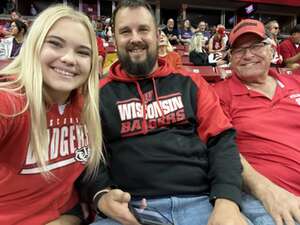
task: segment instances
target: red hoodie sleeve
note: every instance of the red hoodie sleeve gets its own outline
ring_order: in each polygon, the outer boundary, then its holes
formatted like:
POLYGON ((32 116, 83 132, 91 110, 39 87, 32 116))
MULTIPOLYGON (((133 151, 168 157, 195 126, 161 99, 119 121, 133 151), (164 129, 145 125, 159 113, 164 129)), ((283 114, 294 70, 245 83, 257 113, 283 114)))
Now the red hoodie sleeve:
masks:
POLYGON ((201 139, 205 142, 211 137, 213 137, 230 128, 233 128, 229 120, 225 115, 220 105, 219 99, 212 87, 199 75, 192 75, 192 78, 196 84, 198 88, 197 99, 197 116, 199 124, 197 130, 199 135, 201 139))
POLYGON ((228 85, 228 80, 225 81, 221 82, 220 82, 215 85, 214 86, 214 90, 215 90, 217 94, 220 99, 220 103, 223 110, 225 114, 230 120, 230 122, 232 118, 231 117, 230 109, 231 99, 232 98, 230 89, 228 85))

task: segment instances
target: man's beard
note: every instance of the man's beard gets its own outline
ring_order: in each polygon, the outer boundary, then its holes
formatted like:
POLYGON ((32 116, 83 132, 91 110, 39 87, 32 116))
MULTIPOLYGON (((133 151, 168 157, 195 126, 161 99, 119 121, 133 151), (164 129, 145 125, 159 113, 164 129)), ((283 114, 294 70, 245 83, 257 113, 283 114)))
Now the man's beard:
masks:
POLYGON ((147 52, 146 59, 142 61, 138 62, 133 62, 128 53, 128 51, 137 46, 130 45, 126 48, 125 52, 118 51, 118 57, 122 67, 128 74, 133 75, 137 77, 145 77, 150 74, 154 67, 158 57, 158 46, 153 53, 148 51, 148 45, 144 44, 139 44, 143 46, 138 46, 141 48, 146 49, 147 52))

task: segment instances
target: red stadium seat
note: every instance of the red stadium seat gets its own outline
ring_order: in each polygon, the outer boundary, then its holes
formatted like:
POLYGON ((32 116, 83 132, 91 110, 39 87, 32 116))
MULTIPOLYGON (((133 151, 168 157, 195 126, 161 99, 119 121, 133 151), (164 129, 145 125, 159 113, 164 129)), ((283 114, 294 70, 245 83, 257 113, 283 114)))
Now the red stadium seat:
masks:
POLYGON ((177 45, 173 46, 175 51, 185 51, 185 46, 183 45, 177 45))
POLYGON ((212 83, 217 82, 221 80, 220 74, 218 74, 215 68, 216 67, 208 66, 192 66, 194 65, 187 66, 189 65, 184 65, 183 68, 190 71, 194 73, 196 73, 204 77, 206 81, 210 82, 212 83))
POLYGON ((182 56, 181 54, 182 64, 188 66, 193 66, 193 64, 194 63, 190 62, 189 57, 189 55, 183 54, 182 56))
POLYGON ((230 67, 226 67, 218 66, 220 67, 216 67, 216 73, 218 73, 222 79, 224 79, 230 77, 232 75, 232 71, 230 67))

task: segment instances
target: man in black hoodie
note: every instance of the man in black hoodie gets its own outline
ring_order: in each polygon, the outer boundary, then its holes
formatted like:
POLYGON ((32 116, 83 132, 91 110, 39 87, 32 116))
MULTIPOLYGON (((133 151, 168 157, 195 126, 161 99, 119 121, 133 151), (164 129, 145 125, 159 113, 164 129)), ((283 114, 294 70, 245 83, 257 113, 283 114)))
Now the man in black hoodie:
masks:
POLYGON ((97 179, 87 189, 88 195, 93 202, 96 210, 101 216, 95 224, 108 225, 116 224, 135 225, 139 224, 128 208, 129 202, 140 203, 144 206, 153 207, 175 224, 186 225, 247 225, 246 219, 241 215, 239 208, 241 197, 241 164, 234 140, 235 132, 228 120, 223 113, 217 97, 208 84, 203 80, 201 76, 184 71, 176 71, 170 67, 163 61, 158 59, 158 34, 155 18, 150 6, 141 0, 122 1, 113 13, 113 30, 118 53, 119 61, 112 65, 109 75, 101 81, 100 106, 105 147, 107 155, 107 164, 100 168, 97 179))

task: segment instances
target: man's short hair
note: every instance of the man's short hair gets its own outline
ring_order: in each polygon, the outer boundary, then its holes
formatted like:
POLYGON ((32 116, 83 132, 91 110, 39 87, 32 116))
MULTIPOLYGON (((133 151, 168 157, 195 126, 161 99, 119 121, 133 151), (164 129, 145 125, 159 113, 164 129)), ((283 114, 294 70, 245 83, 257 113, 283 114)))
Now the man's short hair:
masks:
MULTIPOLYGON (((148 3, 143 0, 121 0, 113 12, 112 17, 112 29, 114 33, 115 31, 115 25, 116 15, 118 11, 122 8, 136 8, 143 7, 149 11, 153 18, 153 20, 156 27, 157 25, 157 23, 155 15, 151 7, 148 3)), ((144 19, 142 18, 137 18, 140 19, 144 19)))
POLYGON ((297 24, 291 31, 290 33, 291 35, 295 33, 300 33, 300 24, 297 24))

